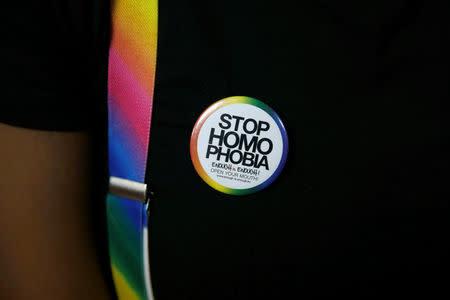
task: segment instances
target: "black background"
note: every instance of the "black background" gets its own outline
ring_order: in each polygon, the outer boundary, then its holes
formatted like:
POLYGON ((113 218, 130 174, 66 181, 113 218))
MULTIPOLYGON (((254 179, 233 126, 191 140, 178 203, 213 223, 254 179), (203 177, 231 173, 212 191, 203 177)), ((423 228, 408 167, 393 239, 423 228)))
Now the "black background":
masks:
MULTIPOLYGON (((426 296, 448 295, 448 266, 449 132, 447 128, 449 117, 448 5, 443 1, 300 1, 296 2, 242 1, 179 1, 160 1, 160 20, 156 87, 147 179, 156 195, 152 208, 150 244, 154 290, 156 299, 292 299, 343 296, 347 297, 426 296), (250 96, 267 103, 281 116, 290 138, 290 151, 285 169, 277 181, 265 190, 245 197, 228 196, 212 189, 196 174, 189 157, 190 132, 198 116, 213 102, 234 95, 250 96)), ((93 128, 98 134, 98 157, 104 158, 105 86, 108 15, 105 3, 84 1, 51 3, 55 9, 51 16, 44 4, 6 21, 12 23, 7 37, 2 72, 9 74, 0 109, 0 120, 18 125, 38 128, 71 129, 93 128), (14 109, 16 103, 27 104, 34 109, 14 109)), ((104 182, 104 164, 98 163, 98 180, 104 182)), ((96 217, 100 238, 104 219, 96 217)), ((103 215, 103 207, 96 207, 93 214, 103 215)))

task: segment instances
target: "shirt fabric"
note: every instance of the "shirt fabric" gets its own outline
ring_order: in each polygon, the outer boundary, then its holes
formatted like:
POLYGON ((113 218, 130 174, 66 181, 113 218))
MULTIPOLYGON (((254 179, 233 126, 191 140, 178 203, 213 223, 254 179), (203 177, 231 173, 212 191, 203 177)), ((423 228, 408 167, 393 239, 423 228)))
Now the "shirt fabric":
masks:
MULTIPOLYGON (((449 141, 448 120, 449 110, 448 3, 428 1, 376 1, 351 3, 320 1, 279 2, 250 0, 214 1, 160 1, 157 67, 147 181, 155 193, 150 224, 151 271, 156 299, 293 299, 342 296, 349 297, 432 295, 446 293, 448 258, 449 141), (286 127, 290 144, 286 166, 278 179, 267 189, 241 198, 212 190, 196 173, 189 156, 190 133, 196 120, 209 105, 218 100, 235 95, 254 97, 271 106, 280 116, 286 127)), ((102 142, 105 138, 107 53, 109 32, 109 4, 105 1, 66 1, 31 4, 25 9, 16 4, 7 14, 4 36, 2 71, 6 76, 3 99, 0 103, 0 121, 20 126, 53 130, 94 130, 102 142)), ((104 144, 99 142, 98 155, 104 163, 104 144)), ((101 217, 96 223, 100 233, 105 227, 101 217)), ((103 215, 102 207, 97 207, 94 214, 103 215)))

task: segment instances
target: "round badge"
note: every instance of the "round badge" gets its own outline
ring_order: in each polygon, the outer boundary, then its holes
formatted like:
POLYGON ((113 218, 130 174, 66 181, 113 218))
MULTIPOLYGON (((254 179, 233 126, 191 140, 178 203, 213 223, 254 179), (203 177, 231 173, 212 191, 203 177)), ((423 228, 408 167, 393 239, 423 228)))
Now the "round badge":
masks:
POLYGON ((288 139, 285 128, 281 120, 274 110, 264 103, 256 99, 243 96, 234 96, 219 101, 210 106, 199 118, 195 125, 191 136, 190 147, 191 158, 194 166, 199 175, 208 185, 221 192, 234 195, 246 195, 263 189, 272 183, 280 174, 285 164, 288 151, 288 139))

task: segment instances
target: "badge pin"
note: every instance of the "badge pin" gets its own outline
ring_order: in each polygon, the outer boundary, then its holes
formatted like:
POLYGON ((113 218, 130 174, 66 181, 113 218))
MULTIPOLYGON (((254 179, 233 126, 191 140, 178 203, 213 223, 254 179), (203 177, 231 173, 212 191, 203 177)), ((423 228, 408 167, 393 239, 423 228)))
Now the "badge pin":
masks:
POLYGON ((221 192, 233 195, 244 195, 256 192, 265 188, 273 182, 280 174, 285 164, 288 151, 288 139, 285 128, 281 120, 274 110, 264 103, 254 98, 242 96, 234 96, 218 101, 206 109, 196 122, 191 135, 190 148, 191 159, 198 174, 208 185, 221 192))

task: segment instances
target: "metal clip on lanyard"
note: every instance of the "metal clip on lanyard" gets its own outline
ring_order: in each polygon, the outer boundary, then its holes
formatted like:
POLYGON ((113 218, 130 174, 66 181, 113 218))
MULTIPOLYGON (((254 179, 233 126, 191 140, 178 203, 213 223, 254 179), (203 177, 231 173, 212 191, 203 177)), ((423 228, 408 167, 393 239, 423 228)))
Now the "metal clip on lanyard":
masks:
POLYGON ((119 300, 152 300, 153 295, 150 277, 148 238, 148 202, 149 194, 145 180, 150 130, 156 63, 158 12, 157 0, 114 0, 112 10, 112 34, 109 55, 108 86, 108 141, 110 184, 106 201, 110 260, 114 282, 119 300))
POLYGON ((121 178, 110 176, 109 183, 109 193, 113 195, 131 200, 133 200, 147 204, 148 199, 147 198, 147 185, 144 183, 137 182, 121 178))

